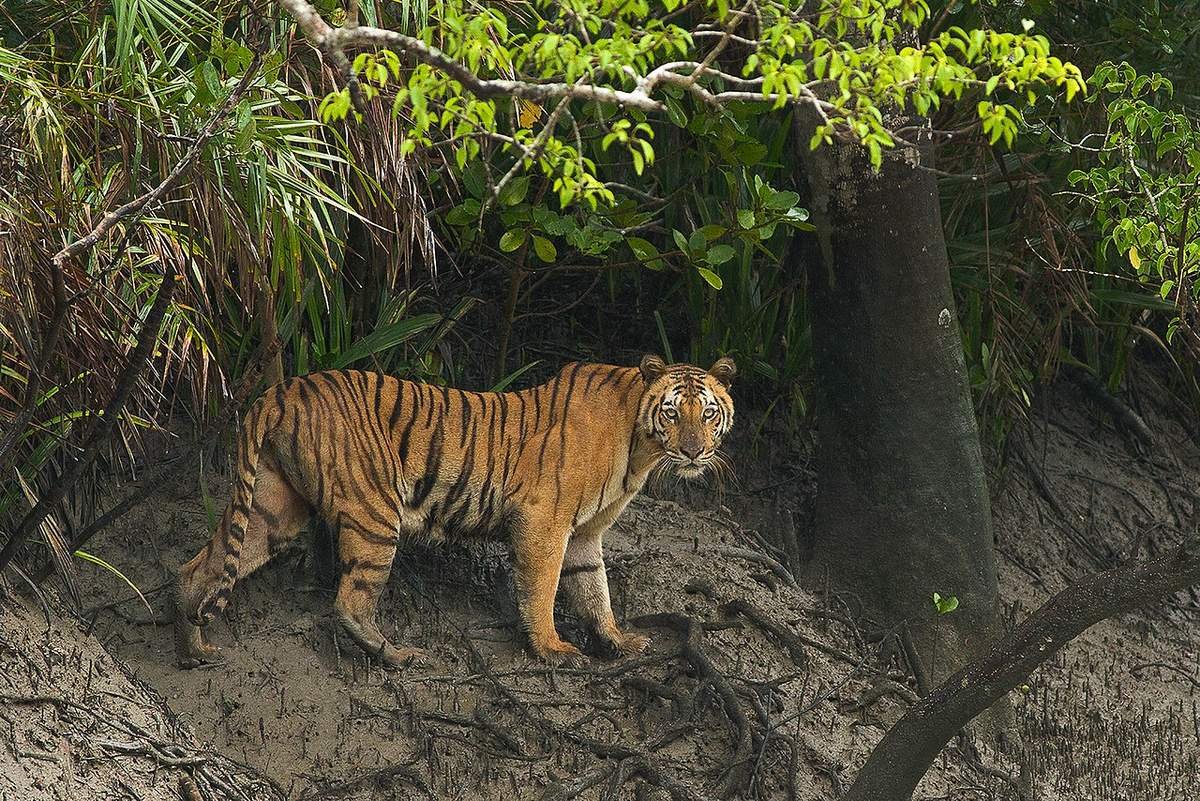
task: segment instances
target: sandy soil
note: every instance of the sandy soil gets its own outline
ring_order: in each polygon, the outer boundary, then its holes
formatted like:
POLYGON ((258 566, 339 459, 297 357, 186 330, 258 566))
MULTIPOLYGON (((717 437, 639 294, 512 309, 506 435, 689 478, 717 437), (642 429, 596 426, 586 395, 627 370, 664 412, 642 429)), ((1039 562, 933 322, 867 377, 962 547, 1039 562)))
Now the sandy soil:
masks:
MULTIPOLYGON (((227 615, 212 630, 228 661, 211 669, 182 671, 173 664, 165 582, 206 539, 210 518, 196 481, 169 488, 93 542, 91 549, 121 567, 151 597, 149 612, 110 573, 89 572, 83 590, 94 637, 59 632, 88 653, 85 661, 121 664, 160 695, 182 722, 169 731, 190 743, 191 734, 231 760, 251 766, 293 798, 391 799, 417 796, 470 799, 723 797, 734 786, 757 798, 830 799, 848 782, 887 726, 901 714, 912 685, 837 604, 813 588, 796 586, 762 559, 777 526, 792 525, 803 544, 812 479, 803 448, 773 451, 769 444, 736 455, 743 485, 719 506, 706 493, 675 488, 635 503, 605 541, 617 618, 638 623, 655 638, 645 657, 608 660, 568 616, 560 612, 560 630, 595 656, 586 669, 551 671, 526 655, 516 629, 511 578, 504 548, 407 547, 398 558, 381 609, 384 629, 396 642, 428 649, 429 663, 399 673, 383 671, 333 632, 330 591, 318 585, 302 548, 288 553, 238 588, 227 615), (702 627, 688 652, 680 621, 680 615, 702 627)), ((1140 537, 1144 553, 1166 548, 1199 513, 1200 451, 1165 409, 1142 409, 1158 446, 1144 453, 1069 384, 1052 392, 1013 441, 1019 443, 993 481, 1003 594, 1016 620, 1070 580, 1123 558, 1140 537)), ((1200 791, 1196 599, 1182 596, 1092 628, 1013 695, 1024 743, 1025 781, 1038 799, 1184 799, 1200 791)), ((921 786, 918 797, 956 799, 1017 797, 1007 781, 971 766, 951 747, 921 786)), ((42 797, 54 798, 59 774, 39 762, 42 797)), ((1016 775, 1015 763, 983 744, 984 761, 1016 775)), ((213 504, 223 504, 224 482, 211 481, 213 504)))
MULTIPOLYGON (((398 673, 382 671, 336 634, 329 616, 331 593, 313 585, 299 551, 271 566, 241 587, 226 619, 214 625, 214 638, 225 647, 226 664, 200 671, 180 671, 173 665, 169 628, 138 622, 149 614, 129 603, 103 613, 96 629, 109 647, 219 750, 258 767, 298 797, 325 792, 348 798, 389 798, 404 784, 440 798, 539 798, 556 786, 568 792, 579 779, 605 786, 618 777, 621 749, 647 752, 654 771, 716 797, 737 744, 720 689, 706 688, 697 665, 680 656, 681 633, 665 625, 641 625, 655 637, 646 656, 628 660, 609 660, 562 609, 560 629, 594 655, 588 668, 551 670, 528 656, 518 635, 509 568, 503 548, 411 547, 399 556, 384 604, 384 629, 396 642, 421 646, 432 656, 427 664, 398 673)), ((852 628, 828 620, 833 611, 762 564, 753 537, 719 512, 693 513, 668 500, 641 500, 629 510, 607 540, 610 581, 619 620, 666 612, 683 614, 710 626, 702 645, 743 716, 759 715, 796 745, 796 798, 827 799, 900 711, 898 700, 884 697, 868 714, 845 710, 861 696, 876 668, 852 628), (811 643, 780 641, 738 615, 721 613, 719 605, 738 598, 811 643)), ((126 532, 135 550, 162 555, 162 567, 137 579, 150 586, 197 544, 207 523, 204 511, 163 503, 126 532), (170 527, 157 522, 163 514, 175 521, 170 527)), ((755 741, 751 761, 750 791, 764 797, 784 797, 793 747, 783 740, 755 741)))
POLYGON ((191 792, 204 792, 206 797, 278 799, 283 796, 253 770, 199 745, 189 726, 172 716, 158 693, 129 674, 126 666, 106 652, 97 639, 75 626, 63 608, 24 602, 0 588, 0 749, 0 801, 34 801, 38 799, 137 799, 143 801, 175 801, 191 792))

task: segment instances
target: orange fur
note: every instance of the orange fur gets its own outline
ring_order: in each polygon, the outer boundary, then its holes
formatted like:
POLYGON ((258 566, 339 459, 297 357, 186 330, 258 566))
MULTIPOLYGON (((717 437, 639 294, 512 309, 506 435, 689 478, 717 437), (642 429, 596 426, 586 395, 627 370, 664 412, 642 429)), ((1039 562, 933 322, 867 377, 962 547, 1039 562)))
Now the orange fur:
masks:
POLYGON ((360 371, 321 372, 290 379, 270 388, 250 410, 241 430, 232 498, 210 542, 180 571, 175 645, 182 665, 190 666, 211 660, 217 651, 205 641, 201 628, 223 608, 233 587, 289 544, 315 514, 329 522, 337 533, 341 573, 334 607, 342 627, 365 649, 393 667, 404 664, 418 652, 389 644, 375 624, 376 608, 401 537, 471 537, 506 533, 513 547, 520 616, 535 653, 551 661, 580 656, 577 648, 558 637, 552 611, 560 583, 602 639, 624 654, 641 651, 648 638, 620 631, 611 612, 601 537, 656 467, 668 464, 685 476, 699 475, 718 458, 716 450, 733 421, 733 404, 726 390, 736 368, 724 358, 707 371, 646 356, 640 368, 574 363, 545 384, 518 392, 478 393, 414 383, 360 371))

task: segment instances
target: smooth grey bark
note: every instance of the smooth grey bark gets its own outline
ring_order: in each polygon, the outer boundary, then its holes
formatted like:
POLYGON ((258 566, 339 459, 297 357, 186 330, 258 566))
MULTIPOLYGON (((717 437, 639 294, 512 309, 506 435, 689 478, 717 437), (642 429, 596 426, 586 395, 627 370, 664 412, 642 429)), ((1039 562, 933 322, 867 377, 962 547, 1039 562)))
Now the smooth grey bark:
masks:
POLYGON ((998 588, 985 473, 952 294, 935 175, 917 166, 918 152, 907 148, 891 152, 878 174, 873 173, 860 148, 834 146, 807 153, 807 136, 799 135, 817 233, 808 272, 818 390, 816 411, 818 484, 814 560, 818 575, 827 571, 834 584, 853 591, 888 626, 906 622, 926 680, 934 685, 999 635, 998 588), (959 608, 951 614, 937 615, 932 593, 959 598, 959 608))

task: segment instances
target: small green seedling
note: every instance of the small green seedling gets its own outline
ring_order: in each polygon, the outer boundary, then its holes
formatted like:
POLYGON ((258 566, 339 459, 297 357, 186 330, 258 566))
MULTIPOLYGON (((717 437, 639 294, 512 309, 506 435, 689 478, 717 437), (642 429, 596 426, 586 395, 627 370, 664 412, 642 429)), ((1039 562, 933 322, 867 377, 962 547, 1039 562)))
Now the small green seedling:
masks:
POLYGON ((956 596, 952 596, 942 597, 939 592, 934 592, 932 598, 934 606, 939 614, 947 614, 956 610, 959 606, 959 602, 956 596))

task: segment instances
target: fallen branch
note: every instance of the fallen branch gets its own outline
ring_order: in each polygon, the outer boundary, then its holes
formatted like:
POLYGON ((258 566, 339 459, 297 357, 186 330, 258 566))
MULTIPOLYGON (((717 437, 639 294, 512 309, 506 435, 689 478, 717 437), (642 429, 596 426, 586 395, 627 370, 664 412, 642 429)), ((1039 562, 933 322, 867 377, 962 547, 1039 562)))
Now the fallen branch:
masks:
POLYGON ((873 683, 872 687, 866 691, 854 702, 842 705, 840 710, 844 713, 855 713, 867 710, 881 699, 889 695, 896 696, 909 704, 915 703, 919 698, 918 694, 911 689, 891 679, 884 677, 878 677, 873 683))
POLYGON ((349 795, 363 789, 374 787, 389 787, 391 783, 398 779, 417 790, 426 797, 432 798, 433 794, 424 780, 411 766, 412 763, 399 763, 385 766, 343 782, 338 783, 317 791, 304 793, 299 796, 299 801, 315 801, 321 799, 349 795))
POLYGON ((724 547, 715 550, 721 555, 733 557, 764 566, 781 579, 787 586, 796 587, 797 583, 791 572, 781 562, 766 554, 750 549, 731 547, 724 547))
POLYGON ((436 711, 417 711, 417 715, 425 721, 438 721, 464 727, 477 729, 489 736, 509 752, 505 757, 525 760, 538 760, 547 758, 546 754, 528 754, 520 742, 499 724, 476 715, 475 717, 436 711))
POLYGON ((1089 397, 1103 408, 1129 432, 1135 435, 1142 445, 1153 446, 1153 435, 1146 423, 1131 407, 1111 393, 1091 372, 1079 368, 1067 367, 1067 374, 1089 397))
POLYGON ((180 778, 181 793, 190 801, 197 797, 203 797, 199 790, 198 781, 220 790, 219 794, 210 792, 209 797, 225 799, 251 798, 238 786, 245 778, 229 770, 230 764, 247 773, 252 783, 254 800, 288 798, 288 793, 274 780, 216 754, 193 749, 162 739, 127 717, 108 714, 103 711, 61 696, 43 695, 18 695, 0 694, 0 703, 25 706, 51 704, 64 716, 73 713, 81 713, 89 719, 89 730, 100 724, 134 739, 130 741, 98 740, 97 745, 112 752, 150 758, 163 768, 192 771, 192 775, 183 774, 180 778), (270 792, 264 792, 258 784, 264 785, 270 792))
POLYGON ((1076 636, 1098 622, 1146 605, 1200 582, 1200 542, 1191 541, 1158 558, 1142 562, 1129 561, 1068 586, 1033 613, 981 657, 969 663, 915 703, 874 749, 843 801, 897 801, 910 798, 916 786, 944 746, 973 718, 985 711, 1076 636))
POLYGON ((805 645, 797 635, 781 623, 773 619, 765 612, 744 599, 736 598, 719 606, 719 612, 724 615, 741 616, 752 622, 774 639, 787 650, 792 661, 797 667, 806 668, 809 663, 805 645))
MULTIPOLYGON (((589 749, 593 754, 602 759, 628 760, 630 774, 640 775, 645 781, 666 791, 674 801, 705 801, 705 797, 698 793, 685 783, 671 776, 660 769, 650 753, 642 746, 619 742, 607 742, 584 734, 578 726, 567 726, 561 725, 535 712, 531 706, 515 696, 512 690, 505 685, 469 637, 464 640, 478 671, 498 693, 504 699, 527 721, 540 731, 550 733, 589 749)), ((563 788, 569 794, 558 798, 570 798, 570 788, 563 788)))

